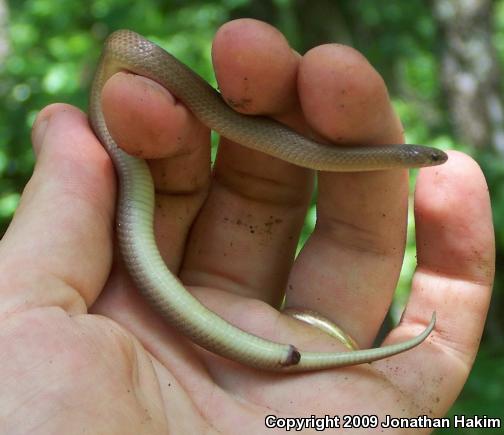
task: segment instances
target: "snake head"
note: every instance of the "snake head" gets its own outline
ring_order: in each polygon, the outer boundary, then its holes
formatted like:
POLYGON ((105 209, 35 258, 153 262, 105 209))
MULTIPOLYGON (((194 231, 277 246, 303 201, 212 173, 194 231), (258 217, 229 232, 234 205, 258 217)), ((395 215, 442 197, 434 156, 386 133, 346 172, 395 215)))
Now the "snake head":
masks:
POLYGON ((448 156, 445 152, 441 150, 436 148, 418 145, 406 145, 407 150, 404 154, 404 160, 408 167, 422 167, 435 166, 440 165, 444 163, 448 160, 448 156))

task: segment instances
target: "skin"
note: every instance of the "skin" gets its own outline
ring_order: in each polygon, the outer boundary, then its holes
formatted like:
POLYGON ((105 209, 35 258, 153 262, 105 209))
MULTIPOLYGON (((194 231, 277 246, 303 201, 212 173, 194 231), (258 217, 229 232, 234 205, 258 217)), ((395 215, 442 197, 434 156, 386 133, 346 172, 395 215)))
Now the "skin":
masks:
MULTIPOLYGON (((475 357, 489 303, 494 270, 494 247, 489 198, 484 178, 477 164, 464 154, 453 152, 445 165, 420 171, 415 198, 419 266, 414 278, 411 297, 400 325, 384 341, 389 344, 419 333, 434 309, 439 319, 431 338, 414 350, 370 365, 296 375, 274 374, 253 370, 197 349, 171 329, 150 309, 133 287, 113 249, 115 181, 112 164, 88 126, 86 116, 71 106, 56 104, 41 111, 32 133, 37 164, 12 223, 0 246, 2 380, 0 392, 0 422, 5 433, 103 433, 110 434, 197 433, 264 433, 264 415, 294 416, 360 414, 407 416, 422 414, 441 416, 448 410, 462 388, 475 357)), ((292 262, 297 237, 311 193, 314 173, 223 141, 212 176, 209 167, 208 131, 157 84, 130 75, 117 73, 104 88, 103 105, 111 134, 126 151, 155 159, 151 164, 158 190, 156 224, 158 242, 168 264, 201 301, 235 325, 277 341, 292 341, 305 350, 341 350, 343 346, 317 331, 279 314, 275 307, 287 287, 287 306, 302 306, 320 312, 349 332, 361 347, 370 347, 389 306, 402 260, 408 185, 405 171, 320 175, 317 228, 296 262, 292 262)), ((403 129, 392 109, 382 79, 358 52, 336 44, 311 49, 303 58, 291 51, 282 35, 270 26, 253 20, 237 20, 224 25, 215 36, 213 58, 220 89, 242 112, 268 114, 304 133, 311 128, 337 142, 366 143, 401 142, 403 129)))

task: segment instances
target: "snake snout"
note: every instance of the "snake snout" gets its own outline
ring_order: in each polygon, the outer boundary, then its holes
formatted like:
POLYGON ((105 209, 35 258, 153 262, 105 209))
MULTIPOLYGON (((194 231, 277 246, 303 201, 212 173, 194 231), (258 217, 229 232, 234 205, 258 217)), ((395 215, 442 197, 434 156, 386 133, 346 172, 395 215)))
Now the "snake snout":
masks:
POLYGON ((446 153, 439 149, 430 147, 415 145, 409 145, 409 151, 407 154, 409 162, 406 162, 407 165, 412 165, 409 167, 419 167, 434 166, 442 164, 447 161, 448 157, 446 153))
POLYGON ((448 160, 448 155, 444 152, 441 150, 436 149, 432 149, 430 153, 430 158, 432 163, 436 165, 444 163, 448 160))

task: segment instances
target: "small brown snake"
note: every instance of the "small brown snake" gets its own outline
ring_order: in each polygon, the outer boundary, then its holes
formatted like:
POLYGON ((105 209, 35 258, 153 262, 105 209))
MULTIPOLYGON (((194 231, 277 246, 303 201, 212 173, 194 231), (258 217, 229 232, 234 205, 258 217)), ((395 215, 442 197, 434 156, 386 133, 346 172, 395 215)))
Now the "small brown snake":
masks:
POLYGON ((92 127, 113 161, 119 180, 119 197, 117 209, 117 230, 120 246, 128 271, 142 293, 173 327, 180 331, 195 343, 221 356, 261 369, 284 371, 305 371, 359 364, 384 358, 407 350, 421 343, 431 333, 435 323, 434 312, 428 327, 418 336, 401 343, 373 349, 334 353, 302 352, 292 345, 272 342, 246 332, 232 325, 208 309, 189 293, 163 262, 156 245, 153 229, 154 187, 146 161, 128 155, 117 146, 107 130, 101 107, 101 91, 106 81, 115 73, 124 70, 150 78, 163 86, 188 107, 199 120, 223 136, 243 145, 300 166, 322 171, 364 171, 439 165, 447 160, 446 154, 434 148, 412 145, 396 145, 377 147, 337 147, 317 143, 268 118, 242 115, 231 109, 217 92, 195 73, 159 47, 133 32, 121 29, 107 39, 92 87, 89 112, 92 127))

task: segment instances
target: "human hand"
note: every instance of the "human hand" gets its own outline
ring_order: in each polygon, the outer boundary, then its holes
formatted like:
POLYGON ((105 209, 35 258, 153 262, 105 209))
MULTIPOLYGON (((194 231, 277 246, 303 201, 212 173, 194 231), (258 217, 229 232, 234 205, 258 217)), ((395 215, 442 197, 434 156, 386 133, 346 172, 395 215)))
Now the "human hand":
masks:
MULTIPOLYGON (((0 408, 6 433, 73 433, 86 428, 95 433, 237 433, 263 433, 266 414, 300 417, 352 414, 407 416, 444 414, 461 390, 474 358, 487 311, 493 275, 493 235, 486 185, 477 165, 461 153, 452 153, 446 165, 422 170, 417 183, 416 206, 419 268, 415 276, 411 298, 399 328, 394 329, 385 342, 402 341, 421 332, 435 309, 439 317, 435 332, 419 348, 371 365, 293 375, 261 372, 230 362, 197 348, 171 329, 138 295, 118 260, 113 263, 114 172, 110 160, 88 127, 86 117, 70 106, 52 105, 40 113, 33 134, 37 165, 11 226, 0 246, 0 270, 3 312, 0 332, 4 386, 0 408)), ((408 185, 405 171, 319 175, 318 218, 316 230, 294 264, 293 257, 313 185, 313 173, 222 140, 213 175, 210 171, 209 131, 163 89, 145 79, 122 73, 113 77, 104 88, 103 105, 110 131, 124 150, 149 159, 157 188, 156 237, 167 264, 202 302, 237 326, 276 341, 293 343, 303 350, 339 350, 343 346, 323 334, 276 311, 287 288, 286 305, 314 309, 337 323, 364 348, 371 344, 388 309, 401 265, 404 245, 408 185)), ((216 37, 212 54, 221 92, 237 111, 270 115, 307 134, 312 130, 336 143, 379 144, 403 142, 402 127, 393 112, 382 80, 361 55, 346 47, 331 44, 313 49, 302 58, 293 52, 278 31, 254 20, 240 20, 223 25, 216 37)))

